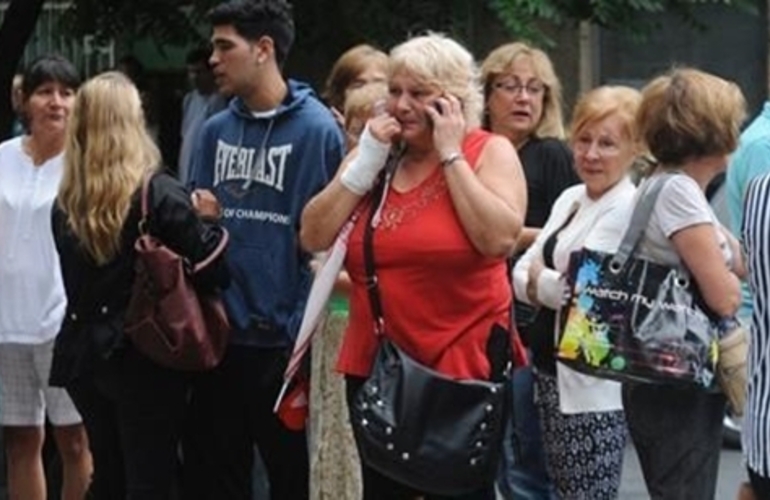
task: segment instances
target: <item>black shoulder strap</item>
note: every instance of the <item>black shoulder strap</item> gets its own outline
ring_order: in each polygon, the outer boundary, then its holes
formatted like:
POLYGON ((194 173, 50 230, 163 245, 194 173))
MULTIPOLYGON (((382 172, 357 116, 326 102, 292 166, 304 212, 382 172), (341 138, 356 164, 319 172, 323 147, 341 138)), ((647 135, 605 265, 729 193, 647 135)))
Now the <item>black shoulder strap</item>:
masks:
POLYGON ((376 227, 375 218, 383 203, 393 175, 404 152, 403 148, 399 147, 392 150, 381 175, 372 193, 369 213, 364 230, 363 241, 363 251, 367 291, 373 319, 375 323, 375 332, 380 336, 384 331, 384 318, 375 267, 375 260, 373 244, 374 232, 376 227))

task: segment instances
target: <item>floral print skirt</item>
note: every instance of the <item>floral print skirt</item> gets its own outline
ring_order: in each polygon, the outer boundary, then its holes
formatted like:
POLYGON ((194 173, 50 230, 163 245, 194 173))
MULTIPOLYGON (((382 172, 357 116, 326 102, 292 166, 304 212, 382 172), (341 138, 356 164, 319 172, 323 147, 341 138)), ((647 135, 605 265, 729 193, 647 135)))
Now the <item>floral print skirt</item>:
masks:
POLYGON ((594 412, 573 414, 565 414, 560 411, 557 380, 555 376, 538 372, 536 376, 536 404, 540 418, 548 472, 557 490, 559 497, 565 500, 612 500, 617 499, 620 485, 624 453, 628 432, 623 411, 594 412))

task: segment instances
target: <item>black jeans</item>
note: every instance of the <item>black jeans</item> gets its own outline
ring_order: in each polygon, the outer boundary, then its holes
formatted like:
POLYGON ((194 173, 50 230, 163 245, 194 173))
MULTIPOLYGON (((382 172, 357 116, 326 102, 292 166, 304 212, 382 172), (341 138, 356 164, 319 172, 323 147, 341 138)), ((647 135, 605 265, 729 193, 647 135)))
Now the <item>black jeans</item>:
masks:
MULTIPOLYGON (((453 496, 442 496, 425 494, 391 479, 381 474, 361 461, 361 465, 363 488, 363 500, 412 500, 420 497, 426 500, 495 500, 495 489, 492 483, 481 489, 468 494, 453 496)), ((367 379, 360 377, 346 376, 346 396, 348 407, 352 407, 355 395, 367 379)))
POLYGON ((306 433, 288 430, 272 411, 282 383, 282 379, 290 351, 286 348, 272 349, 231 345, 220 365, 213 371, 197 376, 192 393, 188 427, 183 443, 184 466, 184 500, 250 500, 252 492, 251 476, 254 459, 254 445, 258 447, 266 469, 270 486, 271 498, 275 500, 304 500, 309 496, 309 465, 306 433))
POLYGON ((750 482, 756 500, 770 500, 770 478, 758 474, 750 468, 747 468, 750 482))
POLYGON ((159 366, 133 349, 129 347, 109 359, 98 361, 91 377, 79 379, 66 388, 84 421, 94 462, 94 474, 88 497, 95 500, 166 500, 172 497, 179 468, 179 447, 188 390, 188 375, 159 366))
POLYGON ((725 410, 726 398, 720 393, 711 393, 696 389, 682 389, 668 386, 639 384, 623 384, 623 403, 630 435, 634 442, 649 495, 654 500, 714 500, 716 488, 722 439, 722 423, 725 410))

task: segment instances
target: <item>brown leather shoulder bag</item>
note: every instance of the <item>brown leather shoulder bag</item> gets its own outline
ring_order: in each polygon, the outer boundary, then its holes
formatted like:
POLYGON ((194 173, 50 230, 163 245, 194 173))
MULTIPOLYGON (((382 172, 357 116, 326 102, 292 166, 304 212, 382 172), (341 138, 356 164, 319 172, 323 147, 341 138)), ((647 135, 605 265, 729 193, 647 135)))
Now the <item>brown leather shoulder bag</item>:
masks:
POLYGON ((200 371, 212 369, 221 361, 227 346, 230 328, 224 307, 218 292, 203 293, 196 290, 192 282, 193 275, 209 265, 224 252, 229 239, 227 231, 222 227, 223 234, 218 246, 205 260, 193 265, 184 257, 165 246, 161 240, 149 233, 148 224, 149 211, 148 192, 152 173, 144 179, 141 196, 141 219, 139 223, 139 236, 134 245, 137 255, 135 267, 136 273, 125 321, 125 332, 136 349, 160 365, 174 369, 189 371, 200 371))

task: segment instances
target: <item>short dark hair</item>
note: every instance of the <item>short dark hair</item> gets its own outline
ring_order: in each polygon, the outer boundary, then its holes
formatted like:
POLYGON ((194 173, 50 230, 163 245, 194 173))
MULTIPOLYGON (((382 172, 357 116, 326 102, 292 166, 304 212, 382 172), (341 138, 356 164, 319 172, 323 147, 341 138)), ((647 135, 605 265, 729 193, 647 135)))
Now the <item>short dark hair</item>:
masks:
POLYGON ((39 57, 31 62, 27 67, 23 74, 21 87, 23 99, 26 101, 34 92, 39 87, 44 84, 51 82, 56 82, 61 84, 76 91, 82 81, 78 71, 72 63, 62 56, 52 54, 39 57))
POLYGON ((232 25, 238 34, 247 40, 254 41, 265 35, 273 40, 277 64, 282 65, 288 55, 295 37, 295 30, 292 12, 292 7, 286 0, 232 0, 211 9, 207 16, 208 21, 214 26, 232 25))

